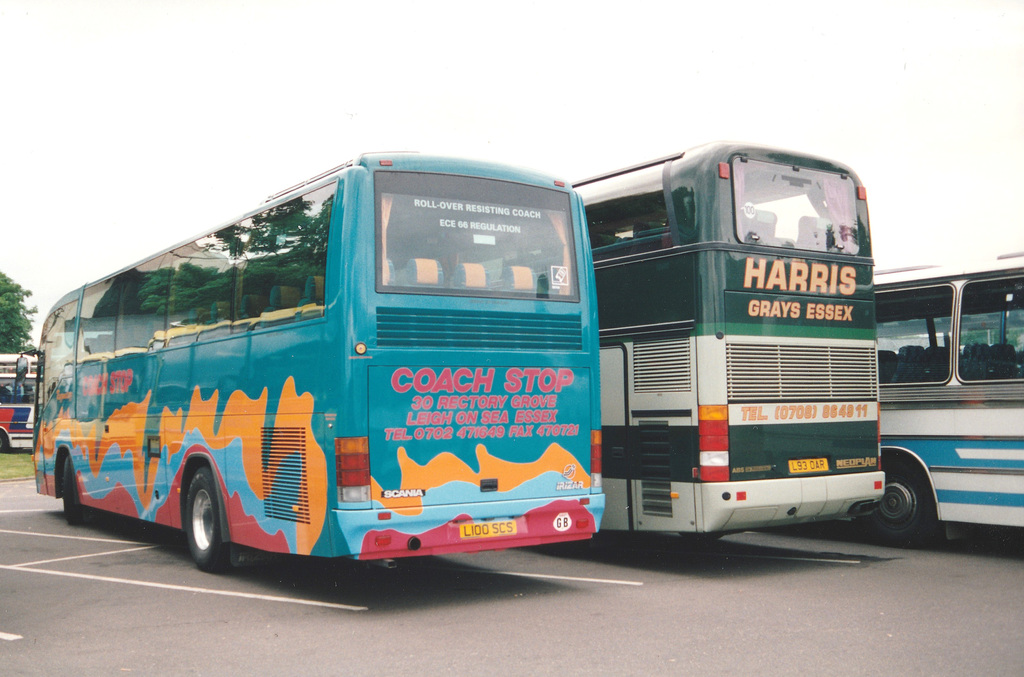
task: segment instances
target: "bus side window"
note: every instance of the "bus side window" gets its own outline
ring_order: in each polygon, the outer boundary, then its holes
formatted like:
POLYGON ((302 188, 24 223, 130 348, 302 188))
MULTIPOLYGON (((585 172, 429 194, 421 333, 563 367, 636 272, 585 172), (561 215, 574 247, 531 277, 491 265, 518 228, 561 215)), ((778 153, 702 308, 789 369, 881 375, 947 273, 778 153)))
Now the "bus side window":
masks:
MULTIPOLYGON (((73 381, 74 348, 77 300, 68 303, 54 311, 46 320, 43 326, 40 348, 43 353, 40 364, 44 365, 40 403, 47 408, 55 394, 70 394, 70 385, 73 381)), ((55 405, 50 413, 56 415, 55 405)))
POLYGON ((260 326, 267 326, 290 322, 296 320, 300 296, 300 291, 297 287, 285 285, 275 285, 271 289, 267 306, 260 315, 260 326))
POLYGON ((228 313, 234 293, 234 270, 229 257, 233 242, 233 226, 214 234, 203 237, 172 252, 170 256, 173 262, 174 270, 170 283, 167 317, 166 346, 189 344, 198 339, 200 331, 211 325, 213 314, 217 313, 218 323, 231 321, 228 313))
POLYGON ((79 361, 90 361, 105 360, 113 356, 115 345, 115 325, 120 303, 120 286, 115 284, 113 278, 92 285, 85 290, 79 327, 79 344, 78 357, 79 361))
POLYGON ((1021 358, 1024 351, 1024 278, 968 282, 963 289, 959 340, 961 347, 959 362, 960 377, 966 381, 1005 380, 1022 378, 1021 358))
POLYGON ((119 355, 134 352, 146 352, 152 348, 154 336, 165 331, 166 323, 167 297, 172 269, 161 266, 161 260, 167 257, 160 257, 139 266, 118 276, 118 282, 121 287, 121 299, 116 328, 115 352, 119 355))
POLYGON ((662 179, 662 164, 634 172, 610 181, 611 188, 602 187, 609 191, 604 197, 589 202, 586 207, 590 241, 595 261, 673 247, 662 179), (642 186, 634 193, 630 187, 642 186))
POLYGON ((888 291, 876 295, 876 308, 878 331, 878 363, 880 384, 942 383, 950 379, 949 331, 952 323, 953 301, 953 289, 948 284, 930 288, 888 291))
POLYGON ((879 383, 884 384, 893 382, 897 365, 897 352, 890 350, 878 350, 878 371, 879 383))
POLYGON ((233 261, 238 272, 236 293, 241 307, 234 326, 235 331, 270 327, 323 316, 327 241, 335 188, 330 185, 275 206, 241 222, 237 227, 237 242, 233 249, 233 261))
POLYGON ((322 316, 324 308, 324 275, 311 275, 307 277, 303 295, 299 302, 300 312, 303 319, 322 316))

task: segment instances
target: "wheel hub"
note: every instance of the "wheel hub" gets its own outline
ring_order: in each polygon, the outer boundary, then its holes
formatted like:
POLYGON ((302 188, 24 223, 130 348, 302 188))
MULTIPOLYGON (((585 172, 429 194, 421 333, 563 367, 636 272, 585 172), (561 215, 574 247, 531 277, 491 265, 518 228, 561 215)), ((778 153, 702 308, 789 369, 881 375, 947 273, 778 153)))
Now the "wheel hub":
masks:
POLYGON ((887 485, 879 507, 879 512, 884 520, 895 525, 905 524, 912 519, 917 509, 917 502, 914 493, 901 483, 894 482, 887 485))
POLYGON ((192 519, 192 530, 196 546, 201 550, 205 551, 209 548, 212 542, 214 526, 213 521, 214 517, 211 498, 204 489, 196 493, 193 504, 192 519))

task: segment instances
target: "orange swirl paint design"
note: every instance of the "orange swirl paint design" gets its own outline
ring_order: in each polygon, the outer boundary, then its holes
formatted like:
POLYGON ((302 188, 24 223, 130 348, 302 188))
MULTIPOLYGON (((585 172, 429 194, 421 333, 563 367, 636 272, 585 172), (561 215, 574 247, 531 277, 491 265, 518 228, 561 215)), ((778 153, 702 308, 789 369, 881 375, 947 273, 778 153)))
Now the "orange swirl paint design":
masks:
MULTIPOLYGON (((546 472, 555 472, 559 474, 569 465, 579 466, 578 459, 557 443, 551 443, 537 461, 526 463, 511 462, 491 455, 483 444, 477 444, 476 451, 479 472, 475 471, 466 463, 450 452, 440 454, 423 465, 418 464, 409 457, 405 447, 398 447, 398 460, 402 475, 401 489, 421 488, 426 490, 452 482, 477 483, 481 477, 498 477, 503 491, 510 491, 546 472)), ((419 515, 422 511, 422 498, 407 498, 391 499, 375 498, 386 508, 403 515, 419 515)), ((381 497, 381 487, 374 479, 371 489, 373 497, 381 497)), ((583 488, 590 488, 590 477, 587 473, 583 480, 583 488)))
MULTIPOLYGON (((171 467, 176 465, 175 456, 181 453, 186 435, 196 431, 210 444, 217 443, 222 450, 235 440, 242 442, 241 457, 246 484, 258 500, 266 501, 272 491, 280 466, 272 463, 263 469, 263 431, 267 421, 268 390, 264 389, 258 399, 251 399, 239 390, 231 394, 220 417, 219 426, 215 429, 218 393, 214 392, 208 400, 203 400, 197 387, 193 393, 187 416, 179 410, 176 414, 165 409, 161 419, 161 438, 167 446, 171 467)), ((309 523, 296 522, 296 554, 309 554, 322 533, 327 509, 327 464, 323 450, 317 443, 312 428, 314 397, 309 393, 297 394, 294 378, 289 377, 284 384, 271 427, 301 429, 307 444, 301 449, 309 519, 309 523)), ((231 515, 233 521, 241 516, 231 515)))
MULTIPOLYGON (((309 393, 297 394, 294 378, 289 377, 283 385, 277 409, 268 421, 268 392, 266 387, 256 400, 239 391, 232 392, 218 419, 219 391, 204 400, 198 387, 193 390, 187 411, 164 408, 159 417, 159 438, 165 454, 149 456, 145 453, 147 425, 152 395, 150 390, 141 402, 130 402, 115 410, 108 419, 85 423, 72 419, 62 410, 54 422, 40 427, 40 450, 48 460, 53 457, 59 436, 66 432, 81 454, 75 460, 78 471, 87 471, 81 461, 85 460, 93 477, 100 477, 107 456, 118 452, 122 458, 131 453, 133 477, 140 504, 147 510, 151 505, 158 468, 162 459, 167 465, 170 476, 180 478, 186 439, 190 434, 198 434, 209 452, 223 452, 236 442, 240 444, 240 465, 243 477, 225 477, 229 495, 238 494, 242 501, 233 503, 243 507, 229 516, 230 521, 240 523, 262 518, 263 509, 243 497, 250 494, 260 501, 267 501, 281 468, 273 463, 263 468, 263 432, 265 425, 303 430, 305 443, 300 450, 309 522, 295 522, 295 553, 309 554, 322 533, 326 518, 328 484, 327 461, 312 428, 314 397, 309 393)), ((218 471, 224 477, 224 467, 218 471)))

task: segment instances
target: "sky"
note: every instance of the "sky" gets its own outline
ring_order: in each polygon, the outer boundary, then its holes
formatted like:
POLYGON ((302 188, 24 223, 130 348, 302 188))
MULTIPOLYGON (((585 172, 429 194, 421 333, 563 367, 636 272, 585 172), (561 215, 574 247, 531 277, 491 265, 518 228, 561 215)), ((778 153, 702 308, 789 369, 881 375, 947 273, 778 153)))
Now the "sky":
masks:
POLYGON ((867 187, 876 267, 972 263, 1024 249, 1024 54, 1024 3, 1018 0, 704 1, 559 2, 244 0, 0 0, 0 271, 33 293, 35 341, 48 310, 64 293, 220 225, 257 206, 265 197, 370 150, 409 150, 482 159, 534 168, 572 181, 721 139, 757 143, 828 157, 851 166, 867 187))

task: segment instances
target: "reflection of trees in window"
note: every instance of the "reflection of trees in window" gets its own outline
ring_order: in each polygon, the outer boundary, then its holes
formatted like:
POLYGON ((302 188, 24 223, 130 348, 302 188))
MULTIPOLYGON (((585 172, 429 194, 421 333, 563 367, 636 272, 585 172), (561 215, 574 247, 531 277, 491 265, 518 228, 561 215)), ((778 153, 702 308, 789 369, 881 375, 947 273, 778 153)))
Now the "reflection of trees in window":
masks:
POLYGON ((266 313, 277 313, 275 320, 295 319, 279 313, 304 306, 319 306, 322 313, 323 295, 323 279, 326 268, 328 231, 334 187, 328 187, 258 214, 242 224, 234 250, 240 272, 240 319, 251 318, 266 313))
POLYGON ((334 189, 333 185, 281 205, 157 257, 115 277, 87 288, 82 315, 82 357, 102 355, 117 352, 181 344, 217 335, 230 332, 232 323, 246 319, 237 329, 252 328, 252 319, 273 311, 292 308, 291 320, 323 315, 323 281, 326 268, 327 238, 334 189))
POLYGON ((139 286, 138 297, 139 308, 143 312, 158 315, 165 316, 167 312, 170 282, 174 272, 173 268, 163 267, 146 274, 144 279, 139 286))
POLYGON ((147 349, 159 332, 165 330, 168 283, 169 277, 162 269, 144 270, 145 266, 156 267, 157 262, 150 262, 118 276, 117 283, 121 290, 121 300, 115 339, 116 351, 147 349))
POLYGON ((207 324, 223 320, 230 320, 234 280, 234 271, 228 259, 218 251, 219 237, 209 236, 174 252, 179 261, 171 282, 169 317, 169 326, 173 328, 188 325, 207 324))
POLYGON ((112 283, 95 305, 90 316, 92 318, 116 317, 119 308, 120 300, 120 284, 112 283))
POLYGON ((230 254, 235 238, 235 227, 231 226, 173 251, 171 264, 175 269, 171 284, 169 316, 169 325, 174 331, 176 327, 212 324, 232 318, 234 275, 230 254))

